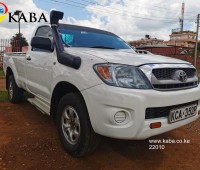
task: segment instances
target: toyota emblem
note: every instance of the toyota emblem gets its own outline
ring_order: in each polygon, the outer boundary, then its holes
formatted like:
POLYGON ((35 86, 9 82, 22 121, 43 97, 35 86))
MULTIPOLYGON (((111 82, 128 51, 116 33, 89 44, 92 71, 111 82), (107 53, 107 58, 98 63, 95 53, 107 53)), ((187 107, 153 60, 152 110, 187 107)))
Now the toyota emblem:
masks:
POLYGON ((186 75, 185 71, 181 70, 177 70, 175 73, 175 75, 176 75, 178 80, 182 82, 186 82, 187 80, 187 73, 186 75))

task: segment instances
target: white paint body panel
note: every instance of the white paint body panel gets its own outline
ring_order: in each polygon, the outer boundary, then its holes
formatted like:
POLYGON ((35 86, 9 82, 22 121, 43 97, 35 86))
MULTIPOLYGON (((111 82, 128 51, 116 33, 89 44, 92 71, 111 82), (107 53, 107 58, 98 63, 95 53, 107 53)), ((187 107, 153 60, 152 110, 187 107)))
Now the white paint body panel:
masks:
POLYGON ((71 51, 75 52, 80 51, 83 53, 97 57, 105 60, 110 63, 115 63, 131 65, 137 66, 149 63, 176 63, 188 63, 188 62, 177 59, 172 58, 163 56, 148 54, 140 55, 142 54, 137 54, 134 50, 130 49, 126 50, 119 50, 101 49, 82 48, 71 48, 71 51))
MULTIPOLYGON (((166 118, 160 118, 148 120, 145 120, 145 110, 149 107, 161 107, 185 103, 197 100, 200 101, 200 87, 184 90, 163 92, 154 90, 138 90, 115 87, 106 85, 96 74, 93 69, 93 65, 100 63, 114 63, 138 66, 148 63, 167 63, 180 64, 178 63, 188 64, 188 62, 167 57, 144 54, 145 55, 138 54, 132 50, 116 50, 100 49, 78 48, 65 48, 67 53, 81 57, 81 66, 78 70, 62 65, 58 63, 55 51, 53 53, 47 52, 37 52, 29 50, 28 54, 22 53, 11 53, 5 54, 4 61, 4 72, 6 73, 7 68, 11 68, 14 74, 18 86, 31 93, 36 97, 35 99, 30 101, 32 103, 48 114, 50 113, 50 103, 53 91, 56 85, 60 82, 68 82, 77 87, 84 97, 88 110, 92 126, 95 132, 105 136, 122 139, 144 139, 154 135, 160 134, 184 125, 197 119, 198 115, 169 125, 166 118), (114 122, 114 115, 116 111, 126 111, 129 115, 127 123, 120 125, 114 122), (149 125, 154 122, 162 122, 162 127, 157 129, 150 129, 149 125), (32 61, 25 59, 30 56, 32 61)), ((200 110, 200 105, 198 105, 198 110, 200 110)))
MULTIPOLYGON (((173 91, 165 91, 167 92, 152 90, 139 90, 114 87, 103 84, 89 89, 82 92, 82 93, 85 98, 89 113, 96 113, 89 115, 94 129, 99 134, 114 138, 125 139, 145 139, 151 136, 157 135, 179 127, 189 123, 197 119, 198 115, 175 123, 169 124, 167 118, 161 118, 149 119, 145 120, 145 114, 146 108, 153 107, 161 107, 181 104, 186 103, 192 101, 199 100, 200 104, 200 87, 185 90, 173 91), (129 113, 129 119, 128 123, 124 124, 117 124, 114 120, 114 113, 123 110, 129 113), (161 128, 155 129, 150 129, 150 123, 154 123, 156 122, 161 122, 162 124, 161 128)), ((198 110, 200 110, 200 105, 198 105, 198 110)))

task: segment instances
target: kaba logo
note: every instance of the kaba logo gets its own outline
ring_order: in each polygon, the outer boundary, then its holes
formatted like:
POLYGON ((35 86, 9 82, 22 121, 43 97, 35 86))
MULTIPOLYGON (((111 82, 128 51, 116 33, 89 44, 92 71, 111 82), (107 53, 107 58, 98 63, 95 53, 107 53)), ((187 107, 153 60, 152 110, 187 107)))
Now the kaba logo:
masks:
POLYGON ((23 20, 25 22, 32 22, 30 23, 45 21, 43 22, 48 22, 43 12, 40 16, 39 14, 39 18, 37 14, 33 12, 29 12, 29 16, 27 19, 25 16, 23 12, 22 11, 19 15, 18 13, 18 17, 17 20, 15 16, 17 15, 15 13, 9 12, 9 22, 19 22, 23 20))
POLYGON ((0 14, 3 14, 4 13, 4 9, 0 7, 0 14))
POLYGON ((7 17, 8 9, 8 8, 4 3, 0 2, 0 22, 1 22, 7 17))

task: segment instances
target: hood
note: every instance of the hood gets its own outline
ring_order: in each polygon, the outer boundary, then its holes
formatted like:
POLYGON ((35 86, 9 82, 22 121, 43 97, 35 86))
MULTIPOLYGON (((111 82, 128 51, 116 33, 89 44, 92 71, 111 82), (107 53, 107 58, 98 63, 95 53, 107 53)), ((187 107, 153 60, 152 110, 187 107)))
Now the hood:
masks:
POLYGON ((149 54, 137 54, 134 50, 130 49, 126 50, 118 50, 104 49, 100 49, 82 48, 72 47, 70 48, 65 48, 67 52, 75 54, 80 53, 78 54, 82 53, 94 56, 102 59, 110 63, 115 63, 131 65, 138 66, 146 64, 167 63, 165 64, 175 64, 180 63, 189 64, 191 64, 187 62, 182 60, 172 58, 159 55, 149 54))

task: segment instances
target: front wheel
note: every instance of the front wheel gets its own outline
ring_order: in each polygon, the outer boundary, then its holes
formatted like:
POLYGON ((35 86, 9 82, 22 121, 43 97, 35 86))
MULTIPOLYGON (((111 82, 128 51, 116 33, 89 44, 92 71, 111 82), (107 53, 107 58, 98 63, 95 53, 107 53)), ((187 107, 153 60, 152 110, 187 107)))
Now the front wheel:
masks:
POLYGON ((100 142, 100 136, 93 131, 89 118, 87 109, 83 100, 80 94, 76 93, 72 93, 70 94, 66 94, 60 101, 58 106, 57 123, 58 131, 60 139, 66 151, 67 152, 73 156, 78 157, 84 156, 93 152, 97 147, 100 142))
POLYGON ((18 87, 16 83, 15 79, 13 75, 12 75, 8 77, 8 97, 10 102, 16 104, 22 102, 24 98, 23 94, 23 90, 18 87))

